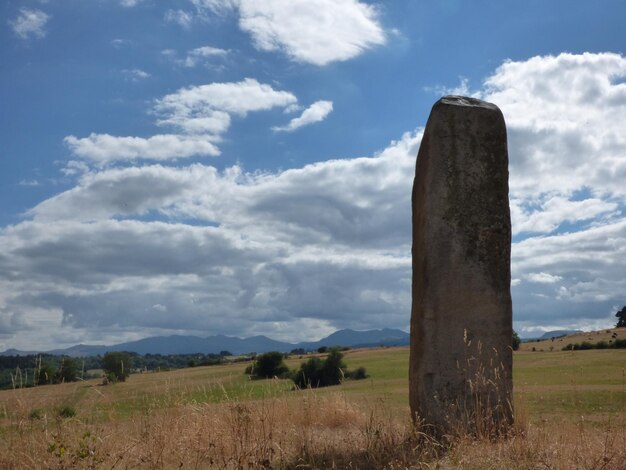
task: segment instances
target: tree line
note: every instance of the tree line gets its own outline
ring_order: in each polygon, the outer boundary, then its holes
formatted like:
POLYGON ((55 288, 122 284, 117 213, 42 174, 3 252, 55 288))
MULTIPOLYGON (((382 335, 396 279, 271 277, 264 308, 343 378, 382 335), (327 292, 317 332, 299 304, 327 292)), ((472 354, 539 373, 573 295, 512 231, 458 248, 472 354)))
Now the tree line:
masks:
POLYGON ((67 356, 59 356, 47 354, 0 356, 0 389, 27 387, 68 382, 99 377, 103 374, 112 380, 111 372, 118 372, 112 364, 119 363, 124 364, 125 372, 119 374, 118 380, 123 380, 124 374, 137 370, 151 371, 220 364, 225 361, 225 357, 231 355, 229 351, 223 351, 219 354, 184 354, 172 355, 150 354, 141 355, 133 352, 111 352, 103 355, 74 358, 67 356))

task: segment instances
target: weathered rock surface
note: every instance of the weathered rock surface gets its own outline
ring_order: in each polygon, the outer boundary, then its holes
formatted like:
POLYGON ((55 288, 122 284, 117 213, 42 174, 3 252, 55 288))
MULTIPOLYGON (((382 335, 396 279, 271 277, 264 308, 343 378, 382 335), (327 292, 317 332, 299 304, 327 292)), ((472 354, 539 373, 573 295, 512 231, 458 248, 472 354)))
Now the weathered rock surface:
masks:
POLYGON ((510 289, 511 224, 508 197, 508 161, 506 127, 498 106, 477 99, 455 96, 446 96, 433 105, 418 154, 412 199, 413 223, 413 271, 410 368, 410 402, 412 415, 438 434, 460 431, 485 434, 504 431, 512 421, 511 397, 512 393, 512 307, 510 289))

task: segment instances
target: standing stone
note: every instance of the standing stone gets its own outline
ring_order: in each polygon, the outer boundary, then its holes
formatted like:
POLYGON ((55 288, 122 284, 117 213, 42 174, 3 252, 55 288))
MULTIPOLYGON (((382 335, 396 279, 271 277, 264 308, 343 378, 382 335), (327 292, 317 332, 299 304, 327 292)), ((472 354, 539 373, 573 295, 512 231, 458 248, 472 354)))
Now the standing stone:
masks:
POLYGON ((497 106, 477 99, 447 95, 433 105, 418 153, 412 199, 413 232, 412 261, 413 273, 410 366, 410 405, 413 418, 437 435, 461 432, 486 436, 505 432, 512 422, 512 304, 510 290, 511 229, 508 196, 508 161, 506 129, 502 113, 497 106))

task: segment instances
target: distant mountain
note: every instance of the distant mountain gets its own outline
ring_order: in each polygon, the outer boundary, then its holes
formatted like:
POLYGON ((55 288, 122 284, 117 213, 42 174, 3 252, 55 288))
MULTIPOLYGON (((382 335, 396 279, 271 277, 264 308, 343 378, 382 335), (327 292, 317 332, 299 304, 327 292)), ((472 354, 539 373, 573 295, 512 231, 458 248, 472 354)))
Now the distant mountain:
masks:
POLYGON ((336 346, 364 347, 383 346, 400 346, 409 344, 410 335, 402 330, 384 328, 386 329, 378 330, 357 331, 349 329, 338 330, 327 337, 316 342, 300 343, 296 347, 307 349, 316 349, 323 346, 331 347, 336 346))
MULTIPOLYGON (((315 350, 323 346, 371 347, 376 346, 397 346, 409 344, 409 334, 401 330, 391 329, 360 331, 345 329, 336 332, 316 342, 304 342, 295 344, 273 340, 265 336, 256 336, 244 339, 220 335, 212 336, 205 338, 177 335, 145 338, 140 340, 108 346, 78 345, 65 349, 58 349, 45 352, 56 355, 67 355, 75 357, 100 355, 112 351, 124 351, 135 352, 143 355, 148 353, 165 355, 201 353, 208 354, 218 354, 222 351, 228 351, 234 354, 244 354, 254 352, 261 353, 271 351, 289 352, 294 349, 315 350)), ((24 355, 40 353, 45 351, 20 351, 12 349, 0 353, 0 355, 24 355)))
POLYGON ((540 340, 551 339, 552 337, 557 338, 569 335, 581 333, 583 332, 580 330, 552 330, 554 331, 549 331, 544 333, 541 337, 539 337, 540 340))

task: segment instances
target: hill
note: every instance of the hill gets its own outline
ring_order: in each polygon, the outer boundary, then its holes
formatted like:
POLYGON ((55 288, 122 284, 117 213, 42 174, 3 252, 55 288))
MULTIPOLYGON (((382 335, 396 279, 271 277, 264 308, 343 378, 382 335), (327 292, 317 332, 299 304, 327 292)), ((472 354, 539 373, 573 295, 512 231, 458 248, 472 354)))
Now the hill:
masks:
POLYGON ((520 350, 525 351, 543 351, 560 350, 568 344, 582 343, 584 341, 595 343, 601 341, 605 341, 608 343, 617 339, 626 339, 626 328, 613 328, 604 330, 588 332, 584 332, 580 331, 560 337, 551 332, 549 337, 528 341, 521 344, 520 350))
POLYGON ((584 333, 583 331, 579 330, 552 330, 554 331, 550 331, 546 332, 540 337, 537 339, 544 340, 553 338, 559 338, 565 336, 577 334, 584 333))

